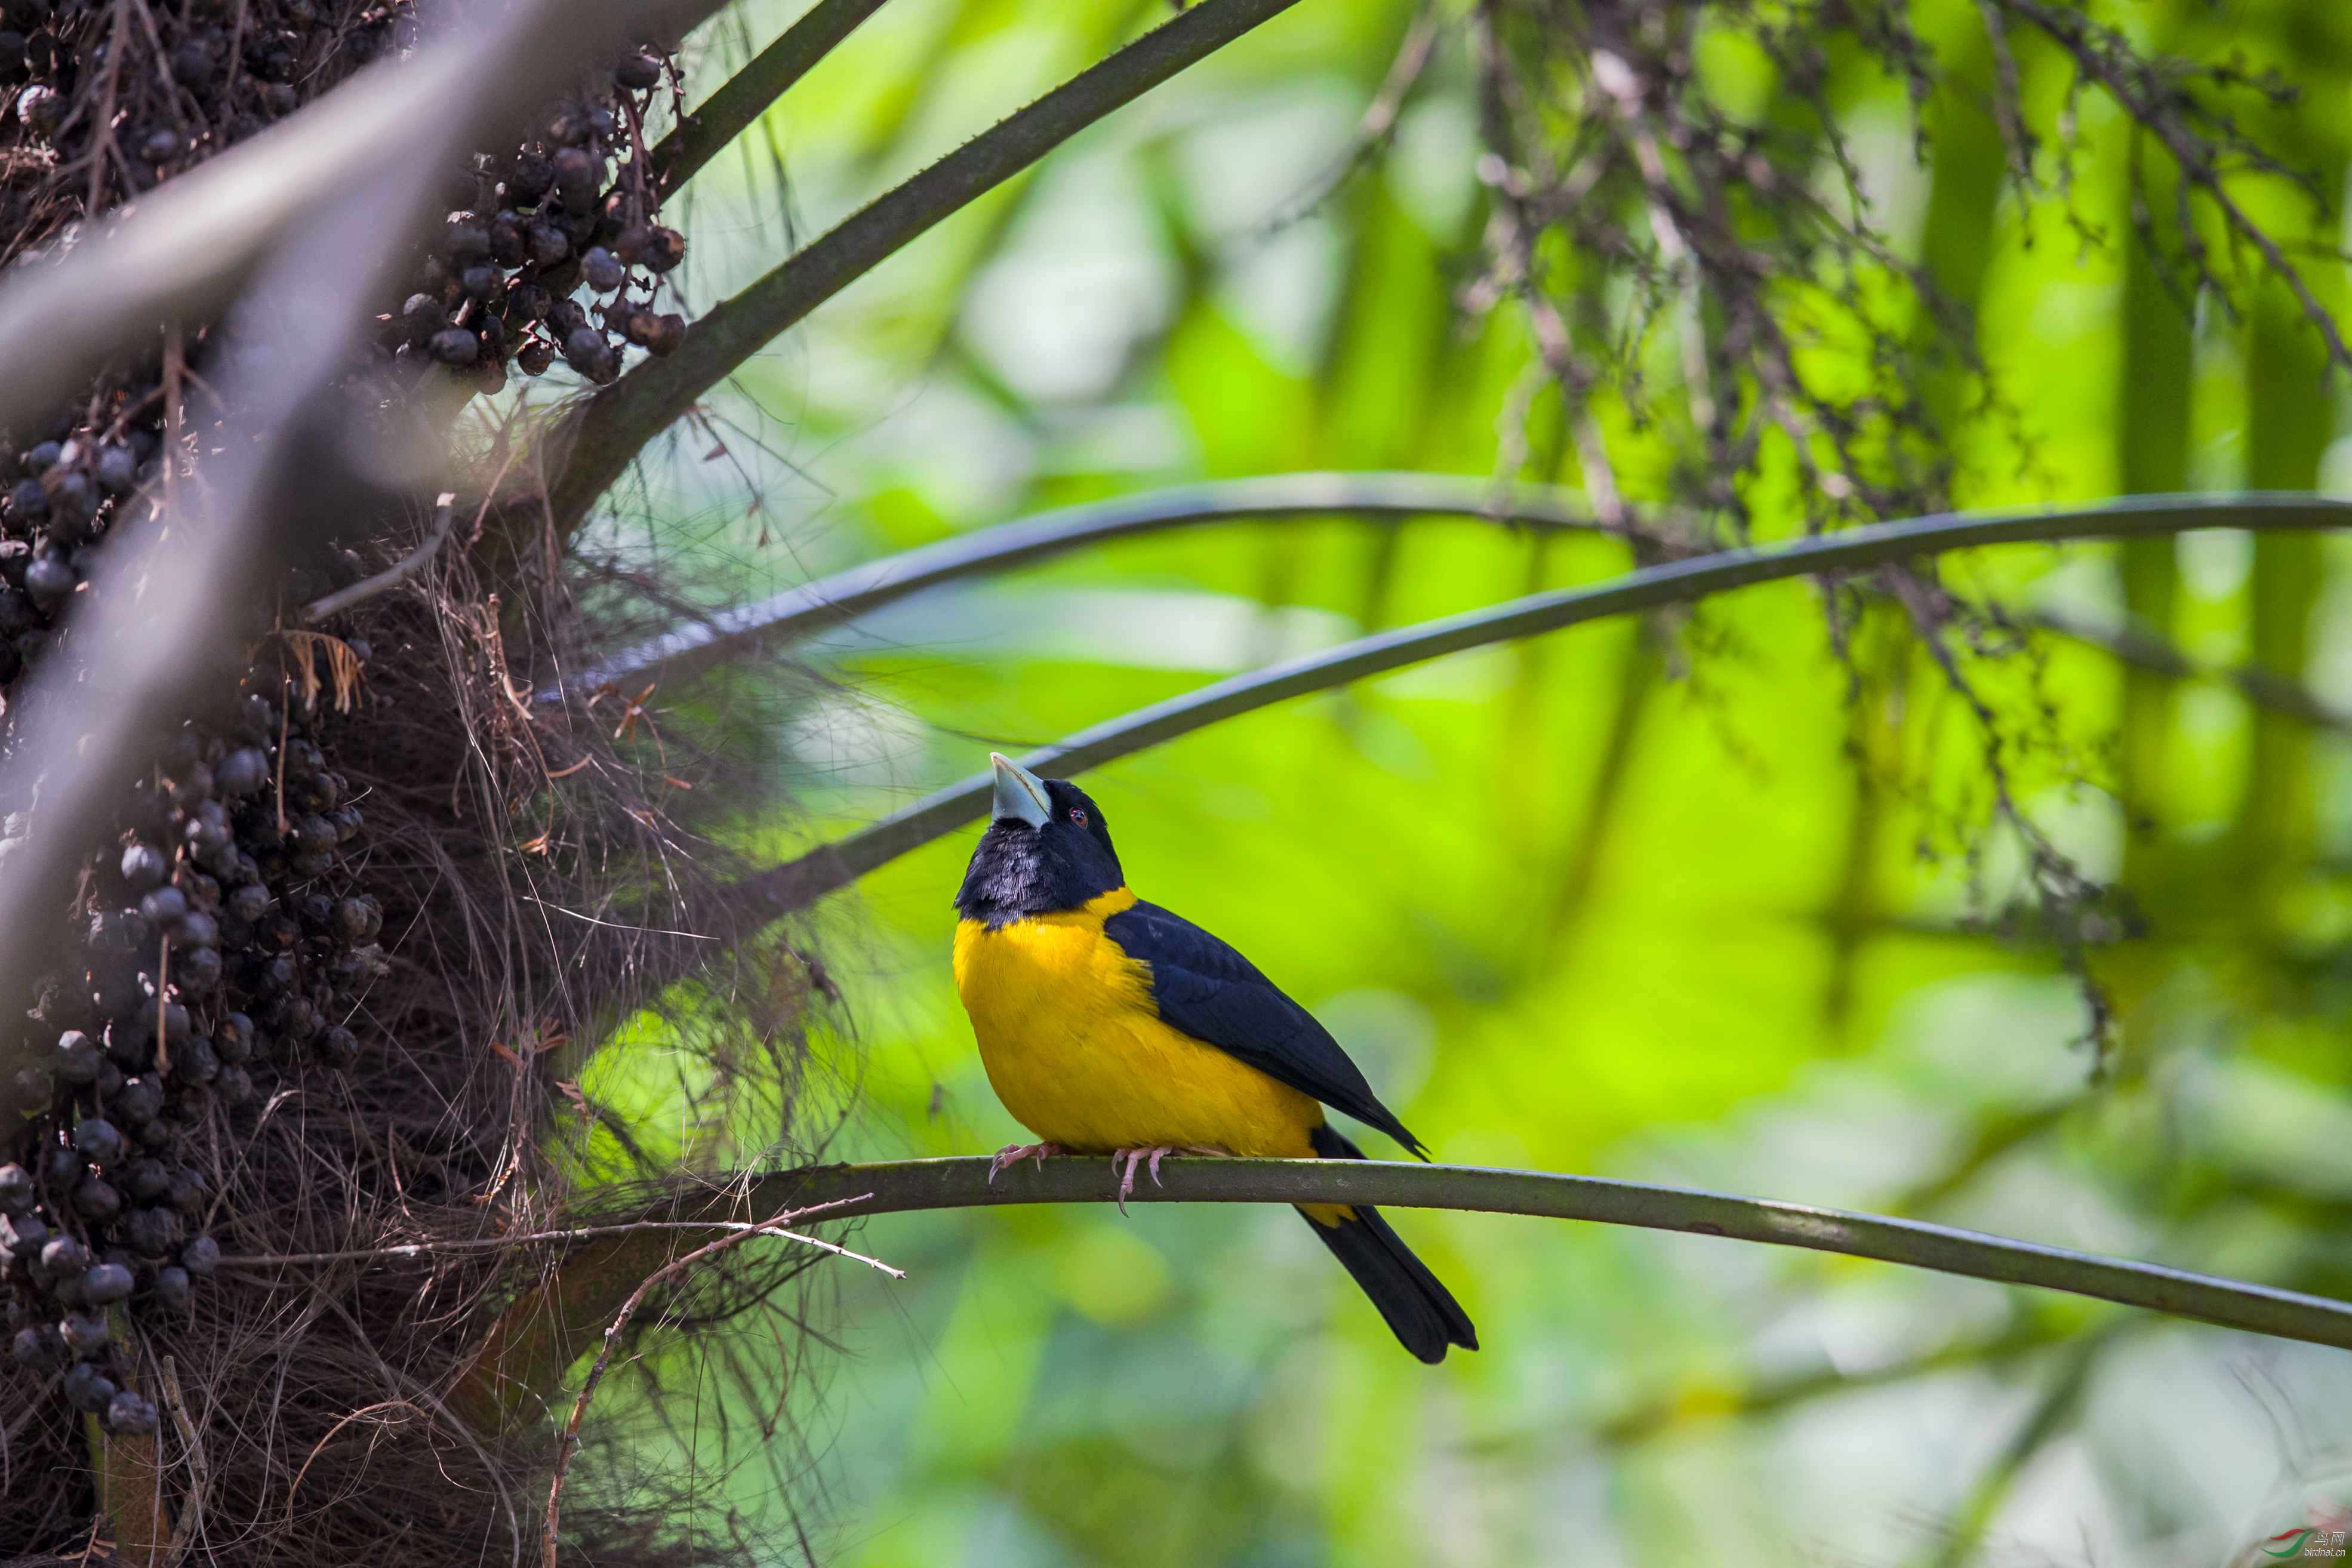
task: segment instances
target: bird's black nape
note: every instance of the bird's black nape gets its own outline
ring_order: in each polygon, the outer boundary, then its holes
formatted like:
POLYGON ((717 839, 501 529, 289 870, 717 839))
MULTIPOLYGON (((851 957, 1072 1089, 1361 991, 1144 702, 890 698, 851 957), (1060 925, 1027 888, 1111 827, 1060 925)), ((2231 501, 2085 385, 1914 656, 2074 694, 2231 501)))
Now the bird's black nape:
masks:
POLYGON ((977 845, 954 903, 961 915, 995 927, 1024 918, 1078 908, 1096 897, 1124 885, 1125 878, 1099 808, 1082 789, 1066 780, 1044 780, 1048 806, 1046 821, 1035 827, 1016 818, 1001 817, 992 822, 977 845))

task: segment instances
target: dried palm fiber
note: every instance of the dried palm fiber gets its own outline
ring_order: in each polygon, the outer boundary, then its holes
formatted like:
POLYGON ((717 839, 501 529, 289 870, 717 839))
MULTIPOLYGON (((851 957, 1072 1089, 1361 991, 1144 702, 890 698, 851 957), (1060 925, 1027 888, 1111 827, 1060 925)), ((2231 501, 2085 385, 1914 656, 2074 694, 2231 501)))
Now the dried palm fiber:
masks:
MULTIPOLYGON (((486 1324, 537 1276, 539 1250, 495 1244, 321 1265, 220 1266, 231 1260, 498 1238, 551 1228, 581 1176, 651 1177, 667 1163, 623 1136, 589 1136, 570 1076, 609 1020, 577 1016, 572 998, 630 956, 612 928, 670 922, 730 861, 709 830, 742 805, 744 785, 690 718, 612 727, 602 711, 533 720, 517 699, 554 648, 588 646, 656 601, 609 572, 586 606, 565 591, 565 563, 499 548, 462 492, 436 512, 339 517, 282 581, 278 617, 225 717, 184 725, 152 774, 121 780, 121 839, 89 865, 69 909, 77 956, 4 1011, 36 1061, 18 1096, 36 1106, 0 1166, 0 1253, 13 1353, 0 1374, 0 1553, 62 1555, 108 1542, 133 1562, 175 1548, 222 1562, 479 1561, 522 1551, 550 1446, 530 1410, 501 1422, 451 1406, 486 1324)), ((646 50, 542 113, 537 138, 450 172, 451 223, 358 374, 395 389, 392 413, 445 422, 465 398, 564 359, 585 380, 610 380, 630 345, 667 352, 684 323, 654 305, 684 249, 643 176, 648 126, 675 90, 671 62, 646 50)), ((371 58, 415 42, 409 8, 309 0, 157 7, 133 0, 10 0, 0 21, 0 256, 71 253, 79 225, 287 115, 371 58)), ((41 429, 0 433, 0 696, 59 645, 107 536, 194 472, 211 334, 198 329, 109 372, 41 429)), ((773 942, 742 956, 754 1006, 696 1009, 684 1026, 718 1158, 739 1138, 794 1145, 803 1117, 799 1023, 822 975, 773 942)), ((608 1562, 732 1561, 749 1543, 696 1530, 680 1485, 627 1473, 620 1448, 566 1511, 566 1541, 608 1562)), ((757 1304, 795 1314, 794 1260, 751 1260, 732 1277, 698 1281, 679 1308, 715 1322, 757 1304)), ((487 418, 474 455, 486 491, 509 445, 487 418)), ((9 800, 0 847, 41 827, 37 800, 9 800)))

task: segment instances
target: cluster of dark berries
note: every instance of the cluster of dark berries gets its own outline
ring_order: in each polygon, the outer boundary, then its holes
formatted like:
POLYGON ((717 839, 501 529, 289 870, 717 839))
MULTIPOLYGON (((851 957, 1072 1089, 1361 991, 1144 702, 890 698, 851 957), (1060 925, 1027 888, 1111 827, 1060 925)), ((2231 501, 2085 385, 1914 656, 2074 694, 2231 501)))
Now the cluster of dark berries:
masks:
POLYGON ((650 185, 643 129, 650 99, 670 74, 667 61, 651 52, 625 57, 604 99, 560 103, 547 115, 540 136, 507 161, 485 159, 458 196, 466 207, 453 214, 437 253, 421 264, 415 291, 386 325, 383 341, 398 355, 438 363, 474 378, 487 390, 502 385, 509 363, 535 377, 561 358, 579 375, 601 385, 618 375, 625 344, 667 355, 684 339, 685 318, 653 308, 662 277, 684 259, 684 237, 656 221, 658 194, 650 185))
POLYGON ((105 206, 138 193, 225 147, 256 134, 384 52, 403 47, 415 22, 406 0, 204 0, 144 7, 134 25, 112 0, 5 0, 0 6, 0 101, 15 110, 0 127, 0 148, 38 150, 38 161, 0 158, 8 173, 0 200, 0 259, 75 214, 51 210, 47 172, 72 171, 73 204, 87 202, 89 170, 97 169, 105 206))
POLYGON ((361 1051, 348 1021, 382 965, 380 906, 350 888, 349 849, 363 826, 348 782, 327 765, 304 704, 246 695, 228 734, 182 732, 157 770, 131 790, 121 849, 86 878, 79 910, 84 936, 73 967, 43 982, 36 998, 37 1061, 19 1074, 19 1101, 37 1108, 16 1162, 0 1167, 0 1270, 9 1281, 15 1358, 31 1369, 64 1369, 66 1396, 120 1432, 152 1429, 154 1407, 112 1377, 117 1311, 168 1314, 186 1309, 193 1283, 213 1273, 221 1250, 205 1230, 213 1192, 200 1161, 279 1079, 310 1068, 348 1069, 361 1051))
POLYGON ((89 572, 92 549, 103 532, 119 499, 131 494, 152 474, 161 443, 157 429, 143 423, 98 436, 74 434, 78 420, 61 417, 49 435, 18 455, 0 450, 0 685, 15 678, 36 656, 89 572))

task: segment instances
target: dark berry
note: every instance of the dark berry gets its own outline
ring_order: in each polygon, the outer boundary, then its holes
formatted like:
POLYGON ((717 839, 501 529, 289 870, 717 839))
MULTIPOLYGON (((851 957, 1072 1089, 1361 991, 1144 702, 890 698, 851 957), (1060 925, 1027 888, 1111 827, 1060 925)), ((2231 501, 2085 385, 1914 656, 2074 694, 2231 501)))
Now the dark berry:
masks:
POLYGON ((52 1371, 66 1364, 69 1354, 63 1338, 55 1325, 44 1323, 18 1330, 13 1340, 12 1353, 16 1364, 36 1372, 52 1371))
POLYGON ((175 1311, 186 1311, 192 1299, 190 1279, 186 1270, 175 1265, 166 1265, 156 1271, 152 1287, 154 1299, 164 1307, 175 1311))
POLYGON ((129 1298, 135 1283, 131 1270, 118 1263, 101 1262, 86 1270, 81 1281, 84 1299, 92 1306, 104 1306, 129 1298))
POLYGON ((74 1128, 72 1137, 75 1148, 87 1159, 101 1166, 110 1166, 121 1163, 126 1152, 126 1145, 121 1131, 110 1121, 95 1117, 79 1122, 74 1128))
POLYGON ((123 852, 120 864, 121 875, 132 891, 143 893, 158 886, 169 874, 170 862, 163 851, 153 845, 133 841, 123 852))
POLYGON ((159 1427, 159 1414, 155 1406, 146 1397, 130 1390, 119 1390, 109 1402, 103 1416, 104 1426, 110 1434, 118 1436, 142 1436, 154 1433, 159 1427))
POLYGON ((688 326, 683 315, 669 313, 657 316, 641 340, 646 348, 654 355, 665 357, 673 352, 682 344, 688 326))
MULTIPOLYGON (((593 133, 593 127, 585 113, 575 106, 566 104, 549 120, 546 130, 546 140, 565 148, 575 148, 590 140, 593 133)), ((557 154, 559 173, 562 166, 562 153, 557 154)))
POLYGON ((202 1174, 192 1167, 183 1166, 173 1170, 170 1176, 169 1203, 171 1207, 184 1215, 194 1214, 204 1207, 209 1196, 209 1187, 202 1174))
POLYGON ((77 583, 76 574, 66 559, 53 552, 36 556, 26 569, 25 590, 37 607, 46 612, 52 612, 73 595, 77 583))
POLYGON ((666 273, 675 268, 683 259, 686 248, 684 236, 677 231, 664 227, 656 226, 645 249, 644 265, 655 273, 666 273))
POLYGON ((622 287, 627 277, 626 268, 608 249, 599 246, 589 249, 582 258, 583 275, 591 288, 598 293, 611 293, 622 287))
POLYGON ((502 212, 488 226, 491 259, 500 267, 509 269, 521 266, 527 258, 524 227, 517 213, 502 212))
POLYGON ((161 1113, 163 1097, 162 1086, 152 1078, 142 1076, 128 1079, 120 1092, 110 1100, 108 1108, 112 1117, 128 1125, 145 1125, 161 1113))
POLYGON ((436 361, 456 369, 472 365, 478 356, 478 341, 474 334, 461 328, 452 327, 435 333, 429 341, 428 351, 436 361))
POLYGON ((164 927, 172 925, 188 913, 189 905, 185 894, 175 886, 161 886, 153 889, 142 896, 139 908, 140 915, 152 926, 164 927))
POLYGON ((462 220, 451 225, 446 233, 445 247, 451 258, 461 265, 487 258, 491 246, 487 225, 469 220, 462 220))
POLYGON ((214 769, 215 786, 224 797, 234 800, 257 795, 270 783, 270 768, 267 754, 256 747, 247 747, 229 751, 214 769))
POLYGON ((555 174, 551 162, 545 156, 526 152, 518 157, 511 173, 506 183, 509 199, 517 206, 532 206, 537 204, 554 185, 555 174))
POLYGON ((50 1238, 47 1223, 34 1214, 0 1216, 0 1248, 20 1260, 30 1261, 38 1258, 50 1238))
POLYGON ((123 1175, 123 1186, 134 1202, 144 1204, 158 1202, 167 1196, 169 1189, 169 1170, 160 1160, 143 1156, 131 1162, 123 1175))
POLYGON ((120 1191, 100 1176, 90 1175, 84 1177, 73 1189, 71 1202, 77 1215, 95 1224, 104 1224, 115 1218, 121 1211, 123 1205, 120 1191))
POLYGON ((68 1403, 76 1409, 89 1415, 99 1415, 109 1408, 118 1390, 112 1380, 100 1373, 92 1362, 79 1362, 66 1373, 62 1387, 68 1403))
POLYGON ((110 1343, 110 1333, 108 1320, 102 1312, 93 1313, 74 1312, 67 1315, 58 1325, 62 1339, 68 1351, 79 1357, 92 1357, 110 1343))
POLYGON ((663 69, 660 60, 650 54, 640 52, 624 56, 614 68, 614 75, 615 82, 624 89, 633 91, 646 91, 658 85, 662 78, 663 69))
POLYGON ((30 1172, 19 1164, 0 1165, 0 1214, 22 1215, 30 1209, 35 1200, 36 1187, 30 1172))
POLYGON ((69 1236, 54 1236, 44 1244, 38 1255, 41 1272, 52 1281, 79 1277, 92 1261, 88 1250, 79 1240, 69 1236))
POLYGON ((214 1037, 216 1051, 226 1062, 242 1062, 250 1059, 256 1048, 255 1030, 251 1019, 240 1012, 231 1012, 223 1016, 215 1026, 214 1037))
MULTIPOLYGON (((101 1076, 105 1063, 97 1043, 81 1030, 66 1030, 59 1036, 53 1062, 55 1075, 67 1082, 81 1085, 96 1083, 101 1076)), ((5 1207, 5 1197, 0 1197, 0 1207, 5 1207)))
POLYGON ((219 1263, 221 1255, 217 1242, 208 1235, 200 1234, 188 1241, 181 1250, 179 1261, 190 1276, 197 1280, 211 1277, 219 1263))
POLYGON ((121 1225, 123 1238, 131 1251, 140 1257, 152 1260, 169 1258, 180 1243, 182 1226, 179 1216, 168 1207, 146 1207, 132 1210, 121 1225))
POLYGON ((195 946, 174 954, 172 964, 172 981, 184 991, 208 994, 217 988, 223 978, 224 966, 219 949, 212 946, 195 946))
POLYGON ((182 810, 191 810, 211 799, 215 792, 215 781, 209 766, 200 760, 190 760, 178 766, 169 784, 169 789, 173 806, 182 810))
POLYGON ((98 483, 110 493, 120 495, 131 489, 137 481, 137 460, 128 448, 121 445, 110 445, 101 451, 96 468, 98 483))
POLYGON ((205 1037, 196 1036, 173 1050, 171 1061, 172 1077, 179 1082, 210 1083, 216 1078, 220 1070, 220 1062, 212 1044, 205 1037))

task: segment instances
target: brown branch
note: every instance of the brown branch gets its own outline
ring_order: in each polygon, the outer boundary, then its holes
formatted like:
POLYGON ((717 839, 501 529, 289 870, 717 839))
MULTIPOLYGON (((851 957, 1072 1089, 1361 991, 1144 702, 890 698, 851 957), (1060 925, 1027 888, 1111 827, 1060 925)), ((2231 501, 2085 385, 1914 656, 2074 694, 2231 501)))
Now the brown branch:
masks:
POLYGON ((310 625, 383 594, 423 570, 446 543, 453 528, 455 494, 444 491, 436 498, 434 518, 425 539, 410 553, 386 570, 309 603, 302 612, 301 619, 310 625))

